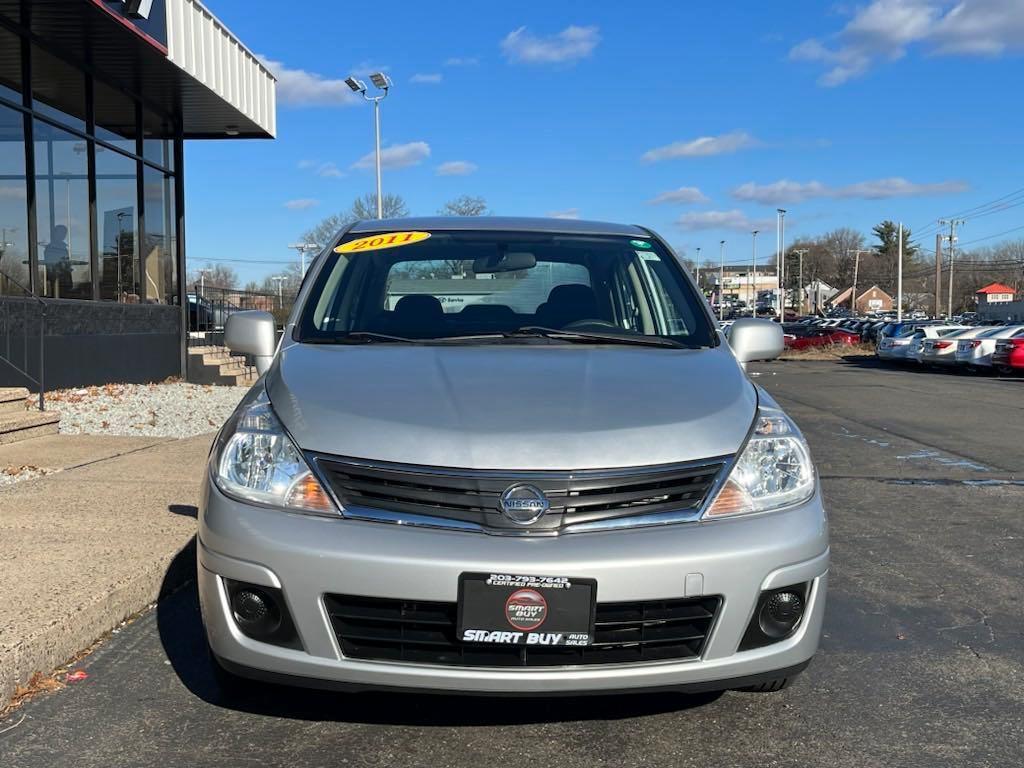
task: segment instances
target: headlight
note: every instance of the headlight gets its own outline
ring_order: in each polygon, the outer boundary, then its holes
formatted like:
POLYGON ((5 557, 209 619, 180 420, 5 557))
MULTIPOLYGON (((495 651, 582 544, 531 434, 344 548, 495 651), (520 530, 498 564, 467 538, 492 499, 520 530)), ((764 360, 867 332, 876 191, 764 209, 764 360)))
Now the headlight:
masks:
POLYGON ((338 509, 312 473, 302 455, 287 434, 274 412, 264 392, 238 413, 222 435, 222 446, 215 458, 214 474, 217 485, 225 494, 247 501, 303 512, 338 514, 338 509))
POLYGON ((814 494, 815 476, 807 445, 792 421, 779 410, 760 408, 755 428, 743 452, 731 472, 727 481, 705 514, 705 519, 767 511, 803 502, 814 494))

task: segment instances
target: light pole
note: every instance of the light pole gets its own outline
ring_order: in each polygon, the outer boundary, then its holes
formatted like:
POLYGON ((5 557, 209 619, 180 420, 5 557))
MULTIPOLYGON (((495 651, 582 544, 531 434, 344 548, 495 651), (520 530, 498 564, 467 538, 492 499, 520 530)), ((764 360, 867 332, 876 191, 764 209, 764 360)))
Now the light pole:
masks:
POLYGON ((696 247, 696 283, 699 291, 700 289, 700 261, 701 247, 696 247))
POLYGON ((376 196, 377 204, 377 219, 383 219, 381 152, 380 103, 388 95, 392 82, 388 76, 382 72, 371 73, 370 78, 374 86, 383 92, 380 96, 368 96, 365 83, 354 77, 348 77, 345 82, 353 92, 360 93, 365 100, 373 103, 374 107, 375 133, 376 196))
POLYGON ((719 316, 720 322, 724 320, 724 277, 725 255, 725 240, 720 240, 720 265, 719 288, 719 316))
POLYGON ((754 230, 752 233, 752 269, 750 277, 750 298, 752 305, 751 316, 756 318, 756 240, 759 230, 754 230))
POLYGON ((283 307, 283 293, 282 286, 283 282, 288 279, 286 275, 278 275, 274 276, 271 276, 271 280, 277 281, 279 298, 279 308, 283 307))
POLYGON ((786 269, 785 260, 785 216, 787 211, 785 209, 777 208, 777 277, 781 293, 779 303, 779 313, 780 321, 785 321, 785 299, 786 295, 785 284, 785 273, 786 269))
POLYGON ((306 253, 319 251, 322 247, 318 244, 314 243, 300 243, 287 246, 290 249, 296 250, 300 256, 300 265, 301 269, 300 273, 300 277, 304 277, 306 272, 306 253))

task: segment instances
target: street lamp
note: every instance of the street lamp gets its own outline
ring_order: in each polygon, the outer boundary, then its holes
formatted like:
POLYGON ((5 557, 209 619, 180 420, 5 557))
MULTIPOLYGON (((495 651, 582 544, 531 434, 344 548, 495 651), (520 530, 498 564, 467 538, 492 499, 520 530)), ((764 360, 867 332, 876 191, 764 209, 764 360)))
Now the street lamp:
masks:
POLYGON ((277 281, 278 286, 279 302, 279 308, 283 306, 283 293, 282 286, 283 282, 288 279, 287 275, 274 275, 276 276, 271 276, 271 280, 277 281))
POLYGON ((785 260, 785 216, 787 211, 778 207, 777 212, 777 277, 781 293, 779 303, 779 313, 780 321, 785 321, 785 300, 786 296, 785 279, 785 273, 786 269, 785 260))
POLYGON ((756 240, 759 230, 754 230, 752 233, 752 269, 750 279, 750 298, 752 305, 751 316, 756 318, 756 240))
POLYGON ((289 245, 288 248, 295 250, 299 253, 301 269, 300 276, 304 278, 306 271, 306 261, 305 257, 307 252, 315 252, 321 250, 321 245, 314 243, 300 243, 289 245))
POLYGON ((720 268, 719 291, 719 316, 720 322, 724 320, 724 277, 725 255, 725 240, 720 240, 720 268))
POLYGON ((696 283, 699 291, 700 289, 700 261, 701 247, 696 247, 696 283))
POLYGON ((390 78, 382 72, 377 72, 370 75, 371 81, 375 87, 383 92, 380 96, 368 96, 366 85, 363 81, 351 76, 345 79, 345 83, 349 86, 352 91, 361 94, 364 99, 373 103, 374 107, 375 131, 375 147, 377 218, 383 219, 381 156, 380 103, 387 96, 392 85, 390 78))

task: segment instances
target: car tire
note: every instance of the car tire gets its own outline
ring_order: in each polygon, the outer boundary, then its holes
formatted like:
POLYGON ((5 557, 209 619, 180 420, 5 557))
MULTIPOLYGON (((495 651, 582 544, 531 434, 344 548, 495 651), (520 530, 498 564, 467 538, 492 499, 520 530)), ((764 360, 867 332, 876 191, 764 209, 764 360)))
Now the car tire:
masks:
POLYGON ((772 693, 780 691, 790 686, 797 676, 795 674, 790 676, 766 681, 757 684, 736 689, 737 691, 752 693, 772 693))

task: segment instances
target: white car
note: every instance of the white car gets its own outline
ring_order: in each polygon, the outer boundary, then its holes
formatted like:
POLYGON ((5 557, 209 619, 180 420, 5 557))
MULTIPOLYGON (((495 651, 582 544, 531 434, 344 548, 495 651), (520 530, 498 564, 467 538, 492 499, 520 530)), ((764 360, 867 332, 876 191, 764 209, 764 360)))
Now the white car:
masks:
POLYGON ((881 360, 896 361, 902 361, 914 358, 909 354, 917 342, 924 338, 933 337, 926 333, 926 329, 938 328, 944 326, 924 326, 913 325, 901 328, 896 334, 891 336, 881 335, 876 348, 876 354, 881 360))
POLYGON ((920 362, 930 365, 956 365, 955 353, 961 340, 970 340, 987 331, 987 327, 968 327, 942 335, 938 338, 923 338, 920 353, 918 358, 920 362))
POLYGON ((1024 325, 1014 325, 1012 326, 999 326, 985 329, 972 339, 959 340, 954 354, 956 363, 966 365, 969 370, 992 368, 992 356, 998 339, 1020 338, 1024 336, 1024 325))
POLYGON ((912 336, 905 352, 905 360, 922 363, 922 354, 925 341, 929 339, 938 339, 961 330, 965 327, 958 325, 935 325, 933 326, 925 326, 917 329, 912 336))

